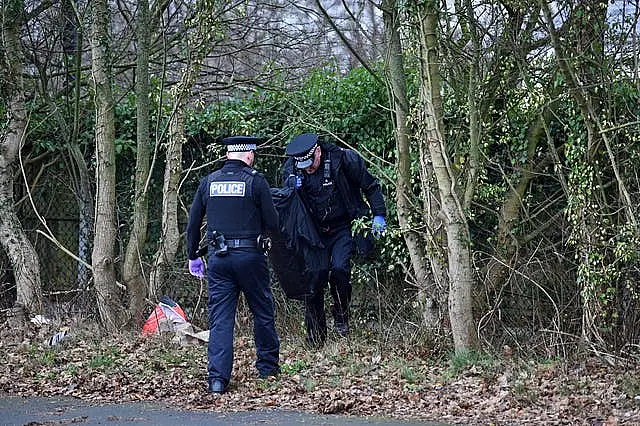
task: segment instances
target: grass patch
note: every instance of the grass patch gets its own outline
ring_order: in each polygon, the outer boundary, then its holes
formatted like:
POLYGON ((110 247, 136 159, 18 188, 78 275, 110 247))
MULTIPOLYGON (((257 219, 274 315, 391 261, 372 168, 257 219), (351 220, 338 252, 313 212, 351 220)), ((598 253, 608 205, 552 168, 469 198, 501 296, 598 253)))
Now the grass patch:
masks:
POLYGON ((68 365, 64 370, 66 374, 70 376, 75 377, 78 375, 78 369, 76 366, 72 365, 68 365))
POLYGON ((162 350, 155 355, 156 360, 165 364, 169 366, 181 365, 184 361, 181 353, 177 351, 172 351, 162 350))
POLYGON ((308 367, 308 363, 304 360, 296 360, 292 362, 288 360, 281 365, 281 373, 289 376, 293 376, 300 373, 308 367))
POLYGON ((56 351, 51 349, 45 349, 40 355, 38 360, 42 365, 49 366, 53 366, 56 362, 56 351))
POLYGON ((348 370, 349 374, 354 375, 359 375, 364 374, 371 369, 371 365, 366 363, 358 362, 353 361, 353 363, 348 365, 348 370))
POLYGON ((54 379, 56 375, 53 371, 46 371, 44 372, 40 372, 36 373, 35 378, 35 382, 38 383, 44 381, 50 381, 54 379))
POLYGON ((512 393, 517 402, 530 404, 535 403, 538 398, 537 390, 533 388, 528 384, 522 381, 516 381, 512 388, 512 393))
POLYGON ((451 355, 449 362, 449 367, 448 374, 450 377, 454 377, 458 375, 463 371, 471 367, 478 367, 484 369, 491 369, 495 364, 494 358, 488 354, 476 351, 462 351, 451 355))
POLYGON ((264 379, 260 379, 258 384, 258 388, 264 391, 273 391, 282 389, 282 384, 280 380, 277 376, 270 376, 264 379))
POLYGON ((99 349, 98 353, 91 359, 89 363, 90 367, 97 369, 102 368, 108 368, 112 367, 120 356, 120 350, 116 347, 107 347, 105 350, 99 349))
POLYGON ((407 381, 408 384, 415 384, 423 381, 425 378, 423 373, 412 367, 407 365, 403 365, 401 369, 401 378, 407 381))
POLYGON ((316 387, 316 384, 314 380, 310 378, 306 377, 302 377, 300 381, 300 383, 305 390, 305 391, 309 393, 314 391, 316 387))
POLYGON ((620 389, 630 398, 634 398, 638 395, 640 395, 640 377, 629 375, 625 375, 627 376, 622 377, 619 384, 620 389))

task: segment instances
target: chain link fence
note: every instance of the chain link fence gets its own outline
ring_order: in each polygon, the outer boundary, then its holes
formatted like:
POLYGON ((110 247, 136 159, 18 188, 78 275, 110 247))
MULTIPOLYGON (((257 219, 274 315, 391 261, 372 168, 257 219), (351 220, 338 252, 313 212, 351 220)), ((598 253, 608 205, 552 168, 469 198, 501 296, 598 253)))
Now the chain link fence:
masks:
MULTIPOLYGON (((28 218, 23 220, 23 226, 28 237, 37 252, 40 264, 42 287, 44 294, 77 290, 81 282, 80 276, 86 273, 86 267, 79 262, 38 231, 43 226, 37 218, 28 218)), ((78 218, 62 217, 46 219, 47 228, 51 231, 52 236, 67 250, 77 255, 79 242, 79 222, 78 218)))

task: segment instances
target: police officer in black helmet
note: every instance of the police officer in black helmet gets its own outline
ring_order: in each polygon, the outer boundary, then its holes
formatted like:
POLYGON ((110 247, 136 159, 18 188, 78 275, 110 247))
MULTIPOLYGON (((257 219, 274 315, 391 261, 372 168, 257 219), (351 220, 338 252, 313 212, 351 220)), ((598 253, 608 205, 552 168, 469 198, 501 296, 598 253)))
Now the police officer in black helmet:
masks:
MULTIPOLYGON (((323 141, 315 133, 306 133, 293 138, 286 148, 286 153, 289 157, 284 166, 283 175, 286 185, 295 186, 305 203, 318 228, 323 242, 328 251, 330 268, 328 280, 333 302, 332 313, 336 332, 343 337, 349 333, 349 312, 352 290, 350 281, 351 269, 351 259, 356 248, 351 232, 351 225, 353 220, 372 214, 372 235, 377 238, 383 234, 386 228, 386 209, 380 183, 369 173, 362 157, 352 150, 341 148, 323 141), (363 199, 363 193, 368 204, 363 199)), ((305 301, 305 323, 307 330, 307 341, 314 346, 323 344, 327 335, 327 326, 324 308, 324 288, 327 282, 315 283, 316 292, 305 301)))
POLYGON ((200 229, 205 213, 207 218, 208 259, 207 270, 209 298, 208 303, 210 333, 208 347, 208 392, 224 393, 229 385, 233 362, 233 343, 235 316, 239 295, 242 290, 254 318, 254 336, 257 354, 256 367, 261 378, 279 374, 279 340, 275 327, 274 304, 265 252, 268 233, 278 230, 278 218, 267 182, 263 175, 251 168, 254 162, 257 138, 236 135, 222 140, 227 147, 227 159, 222 168, 210 174, 201 181, 191 206, 187 228, 187 250, 190 274, 203 279, 205 271, 204 263, 197 255, 200 238, 200 229))

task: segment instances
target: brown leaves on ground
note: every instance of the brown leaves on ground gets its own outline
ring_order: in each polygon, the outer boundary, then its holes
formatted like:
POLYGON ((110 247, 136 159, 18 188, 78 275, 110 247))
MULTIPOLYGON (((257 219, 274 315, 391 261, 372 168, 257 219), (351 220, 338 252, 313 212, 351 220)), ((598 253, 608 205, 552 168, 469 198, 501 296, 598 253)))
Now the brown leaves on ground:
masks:
POLYGON ((455 367, 452 361, 431 359, 408 350, 381 349, 373 344, 360 342, 355 338, 330 340, 322 349, 313 350, 303 347, 301 336, 282 336, 281 358, 283 374, 276 378, 260 380, 254 367, 255 348, 251 337, 238 336, 234 342, 235 360, 230 391, 222 396, 206 393, 206 345, 181 347, 171 342, 170 335, 144 339, 138 335, 123 335, 99 338, 86 330, 75 329, 58 346, 49 347, 43 334, 22 335, 18 343, 5 338, 0 344, 0 393, 25 396, 70 396, 89 401, 112 402, 156 400, 177 408, 219 411, 239 411, 273 409, 297 410, 323 414, 385 417, 412 420, 427 420, 470 425, 546 424, 551 425, 640 425, 640 376, 637 366, 621 365, 614 367, 590 360, 574 366, 556 361, 532 362, 511 357, 498 359, 488 357, 455 367))

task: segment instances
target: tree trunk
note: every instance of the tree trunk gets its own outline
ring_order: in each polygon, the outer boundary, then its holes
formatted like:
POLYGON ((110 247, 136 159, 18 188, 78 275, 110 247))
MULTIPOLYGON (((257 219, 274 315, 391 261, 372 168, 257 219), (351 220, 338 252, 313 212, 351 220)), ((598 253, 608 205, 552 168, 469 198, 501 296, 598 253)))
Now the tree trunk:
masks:
POLYGON ((170 121, 169 136, 166 152, 166 162, 163 187, 162 234, 159 248, 156 254, 154 266, 151 277, 149 293, 154 300, 158 298, 158 291, 165 287, 168 272, 171 264, 175 261, 175 257, 180 240, 180 232, 178 226, 178 188, 182 171, 182 147, 185 141, 184 131, 185 119, 185 112, 180 102, 176 107, 170 121))
MULTIPOLYGON (((34 248, 24 232, 14 208, 13 189, 13 181, 14 167, 8 163, 4 155, 0 155, 0 237, 2 246, 12 266, 16 284, 17 294, 16 304, 25 308, 29 315, 44 313, 41 285, 39 260, 34 248)), ((3 152, 7 152, 7 146, 14 142, 9 140, 14 138, 13 134, 18 138, 22 137, 15 134, 16 128, 11 128, 8 132, 0 148, 3 152)))
POLYGON ((476 191, 481 162, 481 153, 479 148, 481 140, 482 123, 480 117, 480 108, 478 84, 482 77, 480 72, 481 50, 481 44, 478 34, 478 26, 475 18, 474 9, 470 0, 465 0, 466 19, 468 20, 469 24, 468 28, 470 33, 472 50, 470 60, 467 95, 469 126, 469 146, 467 170, 467 181, 465 185, 462 204, 464 211, 470 211, 472 202, 476 191))
POLYGON ((429 272, 428 258, 426 250, 427 246, 433 248, 432 244, 424 243, 430 239, 425 238, 425 232, 420 232, 415 222, 412 218, 420 208, 412 202, 410 143, 411 132, 407 125, 408 121, 409 101, 407 97, 406 84, 402 46, 398 28, 399 22, 396 0, 385 0, 382 5, 386 48, 385 62, 388 83, 396 130, 395 134, 398 153, 396 185, 396 197, 399 223, 409 254, 413 271, 415 283, 419 290, 418 298, 421 304, 423 319, 426 327, 433 329, 438 328, 441 323, 438 300, 441 287, 437 286, 429 272))
POLYGON ((131 233, 126 249, 123 270, 123 277, 129 293, 129 315, 133 325, 140 325, 143 320, 142 316, 147 289, 142 266, 142 253, 147 239, 148 202, 147 181, 149 174, 150 141, 149 134, 149 6, 148 0, 139 0, 138 4, 136 24, 137 38, 136 95, 137 125, 137 150, 134 204, 131 233))
POLYGON ((422 109, 419 126, 427 144, 438 186, 447 239, 449 283, 449 315, 455 351, 460 352, 475 348, 477 343, 475 326, 472 311, 472 291, 474 279, 470 248, 471 244, 468 226, 460 201, 454 191, 455 181, 445 147, 442 99, 440 95, 441 90, 437 40, 437 11, 433 2, 426 2, 418 26, 419 33, 418 42, 420 50, 420 70, 421 74, 420 91, 422 109))
MULTIPOLYGON (((486 269, 486 276, 487 290, 492 295, 505 284, 519 248, 518 236, 514 234, 513 228, 516 228, 521 218, 521 213, 525 195, 528 188, 534 177, 535 153, 539 140, 545 136, 544 129, 546 116, 541 115, 534 125, 529 128, 527 134, 527 155, 526 162, 516 175, 518 176, 518 181, 508 185, 509 190, 499 213, 494 256, 489 262, 486 269)), ((493 302, 493 296, 489 300, 493 302)), ((509 179, 506 175, 504 179, 509 179)))
POLYGON ((115 142, 114 105, 111 83, 109 48, 109 12, 107 0, 94 0, 92 4, 92 35, 91 39, 92 57, 92 74, 95 92, 96 118, 96 201, 95 236, 92 257, 93 276, 100 319, 108 331, 117 331, 122 324, 123 314, 115 275, 114 256, 115 242, 117 227, 115 213, 115 142))
MULTIPOLYGON (((211 25, 215 23, 206 19, 198 20, 197 28, 193 35, 185 39, 184 48, 186 65, 183 71, 181 81, 170 90, 174 106, 172 115, 169 120, 169 139, 166 145, 166 160, 164 176, 163 191, 162 233, 159 247, 155 255, 154 265, 151 274, 149 296, 155 300, 158 296, 158 291, 166 286, 169 269, 174 261, 180 240, 180 232, 178 226, 178 189, 182 172, 182 148, 186 140, 185 134, 185 101, 189 96, 199 74, 203 59, 210 50, 211 25)), ((203 15, 213 19, 217 14, 214 7, 208 13, 203 15)), ((206 7, 216 6, 211 4, 206 7)))
POLYGON ((7 122, 0 145, 0 243, 5 251, 13 268, 17 291, 16 304, 26 309, 28 314, 36 314, 44 312, 41 284, 39 259, 33 246, 26 236, 15 211, 13 192, 14 181, 15 161, 22 146, 28 123, 22 74, 24 65, 24 57, 19 37, 24 10, 21 2, 10 2, 8 6, 2 3, 2 45, 0 49, 2 56, 2 70, 4 90, 8 93, 6 106, 7 122))
MULTIPOLYGON (((77 179, 74 183, 75 189, 77 193, 78 213, 79 224, 78 225, 78 257, 89 265, 91 262, 90 256, 94 216, 94 198, 89 177, 89 171, 76 139, 71 144, 69 149, 72 160, 76 170, 77 179)), ((90 269, 79 261, 77 274, 78 288, 85 289, 88 287, 90 276, 90 269)))

